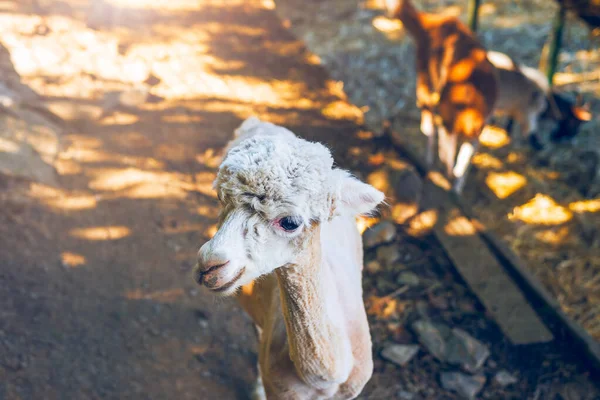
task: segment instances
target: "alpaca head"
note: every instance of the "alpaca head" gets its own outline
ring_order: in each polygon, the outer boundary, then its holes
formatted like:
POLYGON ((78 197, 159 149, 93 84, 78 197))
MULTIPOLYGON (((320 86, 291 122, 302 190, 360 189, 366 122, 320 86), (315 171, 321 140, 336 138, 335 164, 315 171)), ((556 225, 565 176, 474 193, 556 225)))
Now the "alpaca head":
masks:
POLYGON ((286 134, 273 134, 274 130, 284 129, 268 123, 259 122, 252 127, 256 132, 229 149, 219 169, 215 184, 221 206, 218 231, 212 239, 202 246, 198 254, 198 263, 194 271, 195 280, 217 293, 227 295, 232 294, 241 286, 280 267, 295 263, 306 248, 315 225, 340 215, 355 215, 371 212, 384 198, 383 194, 372 187, 352 177, 345 171, 333 167, 333 160, 328 149, 322 145, 301 139, 286 130, 286 134))

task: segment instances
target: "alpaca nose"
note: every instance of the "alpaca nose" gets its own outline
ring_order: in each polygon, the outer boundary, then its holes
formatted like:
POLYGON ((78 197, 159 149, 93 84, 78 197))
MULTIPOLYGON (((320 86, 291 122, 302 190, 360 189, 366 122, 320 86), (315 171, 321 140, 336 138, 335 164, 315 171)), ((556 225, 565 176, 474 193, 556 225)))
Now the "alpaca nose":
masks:
POLYGON ((203 284, 206 276, 219 269, 229 264, 228 260, 226 261, 220 258, 209 259, 202 263, 202 259, 200 256, 198 263, 195 275, 195 279, 198 284, 203 284))
POLYGON ((201 275, 206 274, 223 267, 230 262, 227 257, 219 252, 214 252, 210 245, 210 241, 200 248, 197 258, 197 264, 196 271, 198 276, 196 278, 199 282, 201 279, 201 275))

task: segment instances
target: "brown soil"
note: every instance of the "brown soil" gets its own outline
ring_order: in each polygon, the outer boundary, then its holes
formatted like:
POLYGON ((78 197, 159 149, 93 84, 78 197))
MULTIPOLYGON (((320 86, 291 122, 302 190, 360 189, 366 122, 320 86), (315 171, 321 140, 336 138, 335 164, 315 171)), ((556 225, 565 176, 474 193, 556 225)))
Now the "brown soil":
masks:
MULTIPOLYGON (((364 176, 373 168, 374 143, 368 133, 359 129, 362 112, 347 102, 343 92, 277 18, 268 2, 249 1, 43 0, 28 2, 12 0, 0 4, 0 63, 6 84, 25 99, 16 112, 31 103, 47 107, 61 118, 60 147, 54 159, 44 159, 56 169, 56 185, 0 174, 0 361, 0 399, 245 399, 255 376, 255 340, 250 322, 232 300, 220 300, 199 291, 188 275, 198 247, 215 231, 216 203, 211 187, 219 152, 241 120, 252 113, 288 127, 300 135, 329 144, 338 162, 364 176)), ((410 265, 428 282, 426 287, 406 293, 395 310, 382 318, 375 307, 370 313, 376 352, 386 340, 415 340, 403 326, 418 311, 467 330, 491 347, 492 355, 484 370, 489 377, 503 367, 518 376, 519 384, 506 390, 488 383, 482 398, 516 398, 572 390, 593 399, 594 391, 580 366, 555 344, 522 348, 511 346, 456 276, 449 272, 450 266, 432 240, 401 235, 400 245, 420 262, 410 265)), ((377 358, 376 371, 362 398, 396 399, 400 389, 415 393, 415 399, 443 399, 456 397, 439 391, 439 372, 445 367, 423 352, 406 368, 400 369, 377 358)), ((392 269, 365 278, 365 295, 370 304, 397 287, 393 280, 398 270, 392 269)))

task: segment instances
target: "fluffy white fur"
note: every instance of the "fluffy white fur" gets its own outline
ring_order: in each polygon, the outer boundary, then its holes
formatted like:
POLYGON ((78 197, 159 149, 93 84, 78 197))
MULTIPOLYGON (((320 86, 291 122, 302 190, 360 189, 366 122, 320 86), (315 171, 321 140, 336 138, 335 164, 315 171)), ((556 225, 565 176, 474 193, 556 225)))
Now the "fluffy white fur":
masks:
POLYGON ((222 207, 218 233, 200 249, 195 274, 197 280, 212 290, 226 295, 237 293, 241 304, 252 317, 259 331, 259 362, 264 391, 268 399, 348 399, 356 397, 372 374, 371 343, 361 290, 362 241, 355 224, 355 215, 372 211, 384 198, 382 193, 352 177, 348 172, 333 167, 333 160, 328 149, 322 145, 301 139, 284 128, 251 117, 238 128, 219 169, 215 185, 222 207), (285 231, 279 223, 283 217, 292 217, 302 224, 292 232, 285 231))

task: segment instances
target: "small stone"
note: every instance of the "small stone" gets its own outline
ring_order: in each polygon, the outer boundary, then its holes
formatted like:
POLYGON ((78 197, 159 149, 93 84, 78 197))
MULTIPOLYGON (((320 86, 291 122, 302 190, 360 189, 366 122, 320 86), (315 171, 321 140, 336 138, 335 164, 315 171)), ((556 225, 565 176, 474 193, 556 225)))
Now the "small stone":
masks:
POLYGON ((397 283, 400 284, 411 286, 418 286, 420 282, 419 278, 415 273, 407 271, 408 272, 401 272, 397 279, 397 283))
POLYGON ((458 372, 441 372, 441 384, 444 389, 455 392, 466 399, 475 399, 475 397, 481 390, 485 384, 486 380, 485 375, 479 375, 471 376, 458 372))
POLYGON ((420 348, 418 345, 407 345, 393 344, 387 346, 382 350, 381 355, 383 358, 396 364, 400 366, 405 366, 418 352, 420 348))
POLYGON ((412 326, 418 336, 419 340, 434 357, 441 361, 446 361, 447 341, 451 338, 452 332, 446 325, 434 323, 426 320, 420 320, 415 322, 412 326))
POLYGON ((400 390, 397 394, 397 397, 402 400, 412 400, 415 398, 415 394, 404 390, 400 390))
POLYGON ((386 243, 393 241, 396 236, 396 229, 395 225, 391 222, 386 220, 379 223, 371 227, 364 232, 363 237, 363 241, 364 247, 368 248, 372 248, 381 244, 386 243))
POLYGON ((382 270, 382 266, 381 265, 377 260, 373 260, 373 261, 368 262, 365 267, 367 271, 371 274, 374 274, 381 271, 382 270))
POLYGON ((422 300, 417 300, 416 305, 415 303, 415 308, 417 312, 421 318, 429 318, 429 306, 427 302, 422 300))
POLYGON ((208 328, 209 324, 208 321, 201 319, 202 320, 198 320, 198 324, 203 328, 205 329, 208 328))
POLYGON ((467 314, 474 314, 477 312, 476 307, 471 301, 467 300, 462 300, 457 303, 458 307, 462 313, 467 314))
POLYGON ((437 309, 442 310, 447 310, 449 307, 448 301, 446 297, 442 295, 436 295, 430 294, 429 297, 429 301, 432 306, 437 309))
POLYGON ((398 247, 393 245, 387 246, 382 246, 377 249, 376 255, 377 259, 381 264, 385 266, 391 266, 394 262, 399 260, 401 255, 400 254, 398 247))
POLYGON ((502 387, 505 387, 514 384, 518 382, 518 379, 507 371, 505 370, 501 370, 495 375, 494 380, 494 382, 502 387))
POLYGON ((448 362, 460 365, 466 370, 470 372, 475 372, 482 366, 490 354, 489 348, 476 339, 471 336, 466 332, 458 328, 454 328, 452 331, 452 336, 447 343, 447 347, 446 358, 448 362))

